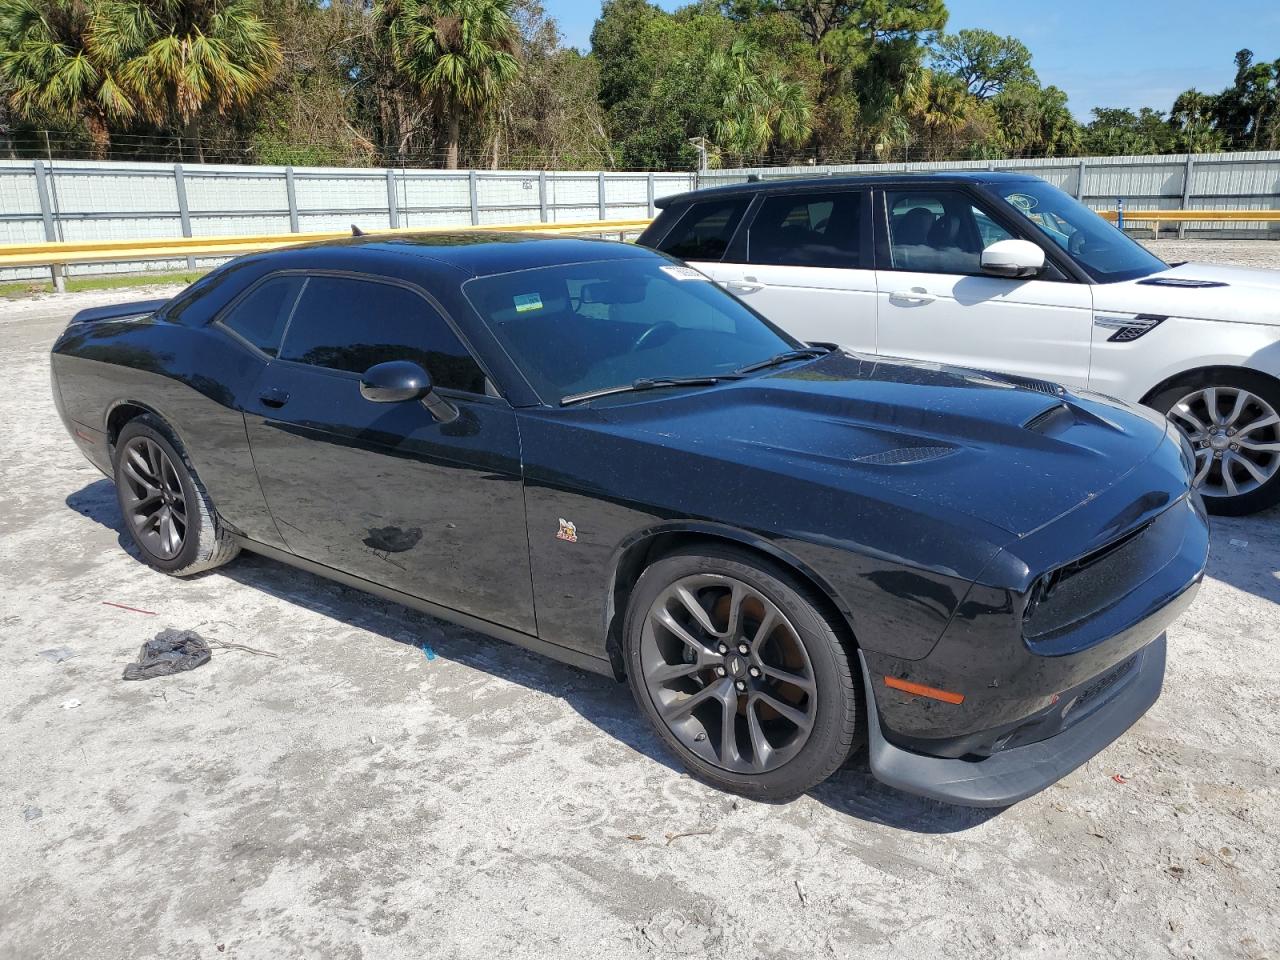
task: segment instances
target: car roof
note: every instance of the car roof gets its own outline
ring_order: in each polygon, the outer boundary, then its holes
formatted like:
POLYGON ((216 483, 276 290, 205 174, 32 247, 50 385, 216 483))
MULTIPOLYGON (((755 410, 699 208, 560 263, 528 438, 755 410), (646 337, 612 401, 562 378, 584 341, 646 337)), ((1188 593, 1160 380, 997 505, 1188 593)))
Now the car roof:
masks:
POLYGON ((1032 174, 1017 172, 1003 172, 980 170, 954 171, 906 171, 813 177, 786 177, 770 180, 760 180, 706 188, 667 196, 654 201, 657 207, 664 208, 689 202, 743 194, 799 192, 820 189, 904 185, 912 187, 932 183, 976 183, 1023 182, 1036 179, 1032 174))
POLYGON ((449 266, 471 277, 489 275, 563 264, 620 259, 661 258, 652 251, 636 245, 598 239, 489 231, 457 231, 383 234, 371 234, 299 245, 264 255, 268 257, 284 255, 293 260, 304 259, 309 254, 331 260, 337 253, 352 269, 367 268, 380 262, 405 267, 405 258, 413 258, 422 269, 437 270, 442 266, 449 266))

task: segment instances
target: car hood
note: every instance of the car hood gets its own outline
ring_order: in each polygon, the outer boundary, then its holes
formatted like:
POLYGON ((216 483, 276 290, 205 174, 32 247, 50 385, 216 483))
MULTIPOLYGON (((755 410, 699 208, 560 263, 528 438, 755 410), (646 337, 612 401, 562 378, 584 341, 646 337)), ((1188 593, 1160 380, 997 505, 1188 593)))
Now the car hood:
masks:
POLYGON ((1280 271, 1197 263, 1183 263, 1157 274, 1126 282, 1093 286, 1095 310, 1163 315, 1209 320, 1280 325, 1280 271))
POLYGON ((662 446, 738 462, 745 470, 783 473, 854 493, 868 493, 925 512, 945 512, 948 517, 967 516, 1016 536, 1024 536, 1105 491, 1147 459, 1166 438, 1166 423, 1154 413, 1068 392, 1051 384, 924 362, 892 361, 837 351, 811 363, 710 389, 604 403, 595 409, 615 430, 647 435, 662 446))

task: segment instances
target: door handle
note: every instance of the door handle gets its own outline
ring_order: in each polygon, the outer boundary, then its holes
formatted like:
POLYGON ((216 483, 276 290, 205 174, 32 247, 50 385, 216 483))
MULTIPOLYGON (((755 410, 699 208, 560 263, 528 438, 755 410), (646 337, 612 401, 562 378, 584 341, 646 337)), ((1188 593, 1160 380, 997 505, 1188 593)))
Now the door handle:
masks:
POLYGON ((270 408, 277 409, 281 408, 288 402, 289 396, 288 392, 277 387, 273 387, 265 390, 259 395, 259 399, 262 404, 270 408))
POLYGON ((890 294, 890 301, 909 304, 926 304, 932 302, 937 298, 922 287, 917 287, 909 290, 903 290, 895 291, 890 294))
POLYGON ((730 290, 737 292, 748 293, 757 291, 763 288, 764 284, 757 281, 756 277, 747 276, 739 280, 730 280, 725 283, 725 287, 730 290))

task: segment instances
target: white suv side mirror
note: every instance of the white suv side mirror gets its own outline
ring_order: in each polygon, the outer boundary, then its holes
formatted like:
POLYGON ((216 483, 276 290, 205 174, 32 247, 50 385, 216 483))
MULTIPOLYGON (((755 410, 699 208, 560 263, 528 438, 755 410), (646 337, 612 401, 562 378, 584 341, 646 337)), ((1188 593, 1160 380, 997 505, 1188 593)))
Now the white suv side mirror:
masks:
POLYGON ((1009 239, 995 242, 985 248, 981 255, 981 267, 985 273, 1008 278, 1028 278, 1039 274, 1045 267, 1045 253, 1040 247, 1029 241, 1018 239, 1009 239))

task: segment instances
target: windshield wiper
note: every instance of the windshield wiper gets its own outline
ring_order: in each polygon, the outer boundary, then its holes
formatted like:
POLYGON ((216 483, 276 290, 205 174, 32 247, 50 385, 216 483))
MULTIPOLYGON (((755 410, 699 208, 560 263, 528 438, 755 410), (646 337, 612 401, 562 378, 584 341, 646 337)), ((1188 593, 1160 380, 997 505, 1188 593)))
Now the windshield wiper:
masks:
POLYGON ((824 355, 830 352, 829 348, 810 347, 802 349, 787 351, 773 356, 767 359, 753 363, 737 368, 734 372, 741 375, 764 369, 797 359, 811 358, 824 355))
POLYGON ((736 379, 736 375, 723 375, 721 376, 641 378, 628 384, 609 387, 566 396, 559 401, 561 407, 611 395, 669 387, 698 386, 714 385, 724 380, 736 379))

